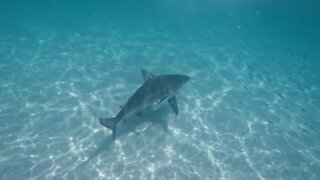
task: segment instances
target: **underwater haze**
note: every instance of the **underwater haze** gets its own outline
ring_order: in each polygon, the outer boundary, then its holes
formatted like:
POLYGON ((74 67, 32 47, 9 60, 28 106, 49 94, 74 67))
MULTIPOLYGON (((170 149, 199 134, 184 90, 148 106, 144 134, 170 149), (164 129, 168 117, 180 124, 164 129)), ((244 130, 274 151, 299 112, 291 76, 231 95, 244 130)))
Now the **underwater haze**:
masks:
POLYGON ((229 179, 233 180, 264 179, 320 179, 320 2, 316 0, 176 0, 96 0, 92 1, 52 0, 43 1, 1 0, 0 5, 0 180, 45 179, 160 179, 200 179, 229 179), (144 83, 140 69, 146 69, 155 74, 183 74, 192 78, 177 94, 179 116, 174 115, 168 103, 155 111, 147 111, 140 117, 133 116, 118 124, 116 141, 112 141, 112 131, 99 124, 98 117, 114 117, 132 94, 144 83))

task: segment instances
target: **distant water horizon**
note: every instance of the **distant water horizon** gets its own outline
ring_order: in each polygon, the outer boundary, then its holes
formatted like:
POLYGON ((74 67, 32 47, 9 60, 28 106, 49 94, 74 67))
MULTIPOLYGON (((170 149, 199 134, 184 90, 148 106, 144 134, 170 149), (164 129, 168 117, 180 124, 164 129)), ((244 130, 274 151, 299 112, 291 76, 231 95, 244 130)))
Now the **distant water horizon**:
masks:
POLYGON ((201 1, 154 0, 134 2, 126 0, 88 1, 1 1, 0 6, 0 180, 23 179, 238 179, 318 179, 320 175, 320 132, 320 43, 319 2, 314 0, 296 1, 205 0, 201 1), (117 139, 113 142, 111 131, 100 125, 98 117, 114 117, 128 98, 144 83, 140 69, 145 69, 155 74, 185 74, 192 78, 177 94, 179 116, 174 115, 168 104, 164 104, 159 110, 144 112, 141 117, 133 116, 118 125, 117 139))

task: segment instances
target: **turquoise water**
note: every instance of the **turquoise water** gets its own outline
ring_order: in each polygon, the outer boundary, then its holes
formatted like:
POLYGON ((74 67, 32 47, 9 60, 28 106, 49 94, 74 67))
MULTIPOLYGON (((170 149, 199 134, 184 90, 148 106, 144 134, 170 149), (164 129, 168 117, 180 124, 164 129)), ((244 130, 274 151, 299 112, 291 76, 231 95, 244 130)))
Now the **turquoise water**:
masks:
POLYGON ((318 1, 269 1, 231 0, 201 1, 189 0, 101 1, 39 1, 1 1, 0 6, 0 179, 318 179, 320 175, 320 66, 320 7, 318 1), (141 117, 132 117, 119 124, 116 141, 112 141, 111 131, 99 125, 98 117, 112 117, 143 82, 140 71, 143 67, 156 74, 178 73, 188 75, 191 79, 178 94, 179 116, 175 116, 167 104, 156 111, 147 112, 141 117))

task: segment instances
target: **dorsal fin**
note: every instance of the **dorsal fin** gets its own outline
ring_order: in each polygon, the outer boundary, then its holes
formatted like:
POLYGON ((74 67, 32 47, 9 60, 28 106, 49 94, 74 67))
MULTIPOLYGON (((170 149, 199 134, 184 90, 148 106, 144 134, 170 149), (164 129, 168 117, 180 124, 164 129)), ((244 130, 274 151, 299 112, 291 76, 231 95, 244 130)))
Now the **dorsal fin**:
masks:
POLYGON ((141 71, 144 81, 148 81, 147 80, 155 77, 157 75, 155 75, 148 71, 144 69, 141 69, 141 71))

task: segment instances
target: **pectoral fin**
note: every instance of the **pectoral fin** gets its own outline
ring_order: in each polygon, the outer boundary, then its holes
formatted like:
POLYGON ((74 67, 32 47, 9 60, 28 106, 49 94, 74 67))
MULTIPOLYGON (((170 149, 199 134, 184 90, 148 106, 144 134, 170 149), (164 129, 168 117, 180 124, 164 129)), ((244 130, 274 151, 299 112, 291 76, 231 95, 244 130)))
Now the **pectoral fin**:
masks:
POLYGON ((168 100, 168 102, 170 105, 173 111, 177 116, 178 114, 178 107, 175 95, 173 98, 172 96, 172 98, 168 100))

